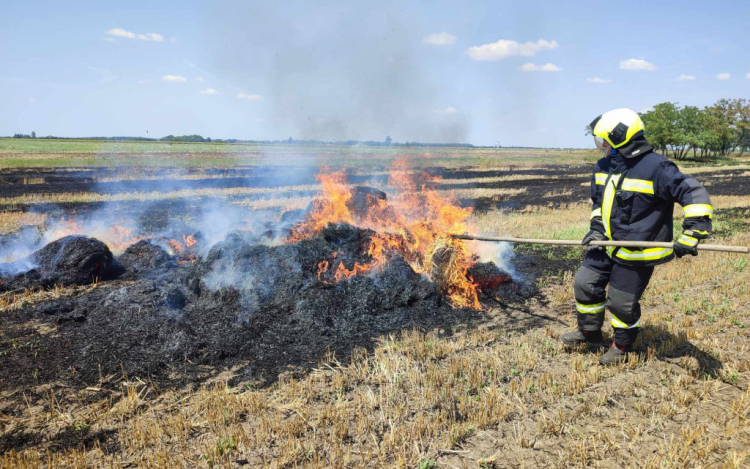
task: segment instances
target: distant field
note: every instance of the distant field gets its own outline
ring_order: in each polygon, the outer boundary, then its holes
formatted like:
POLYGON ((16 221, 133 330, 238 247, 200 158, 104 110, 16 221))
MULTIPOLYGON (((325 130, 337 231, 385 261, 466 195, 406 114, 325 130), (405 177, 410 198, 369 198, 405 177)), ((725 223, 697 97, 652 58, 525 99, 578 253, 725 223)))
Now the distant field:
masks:
POLYGON ((24 153, 57 154, 71 153, 76 154, 83 153, 87 154, 108 153, 243 153, 260 153, 261 144, 241 143, 213 143, 154 142, 132 141, 73 140, 19 139, 0 139, 0 153, 24 153))
POLYGON ((564 164, 591 163, 597 159, 595 151, 579 150, 437 147, 377 147, 355 146, 279 144, 146 142, 113 142, 90 140, 75 140, 9 139, 0 139, 0 167, 76 167, 99 166, 135 166, 230 167, 240 165, 309 165, 326 164, 336 166, 387 166, 395 159, 402 157, 420 161, 419 165, 452 167, 461 166, 491 166, 499 164, 564 164))

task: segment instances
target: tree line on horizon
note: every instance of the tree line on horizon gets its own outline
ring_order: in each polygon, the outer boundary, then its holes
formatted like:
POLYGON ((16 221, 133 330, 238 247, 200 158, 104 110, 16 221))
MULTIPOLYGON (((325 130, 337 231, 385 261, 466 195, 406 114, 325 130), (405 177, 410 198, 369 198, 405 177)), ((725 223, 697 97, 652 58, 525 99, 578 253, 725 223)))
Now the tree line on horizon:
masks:
MULTIPOLYGON (((474 145, 466 143, 447 143, 393 142, 391 138, 387 135, 384 141, 360 141, 356 140, 338 141, 304 140, 296 140, 291 137, 281 140, 252 140, 230 139, 214 139, 195 134, 178 136, 170 135, 160 138, 136 137, 126 136, 104 137, 61 137, 51 136, 37 137, 35 131, 30 134, 15 134, 10 138, 21 139, 65 140, 123 141, 156 142, 199 143, 245 143, 268 144, 313 145, 382 146, 405 147, 451 147, 474 148, 474 145)), ((524 147, 506 147, 510 148, 526 148, 524 147)))
MULTIPOLYGON (((746 98, 737 99, 720 99, 715 104, 702 108, 686 105, 681 107, 675 102, 666 102, 657 104, 650 110, 639 113, 645 125, 645 136, 655 149, 678 160, 690 158, 712 158, 733 155, 742 156, 746 151, 750 151, 750 103, 746 98)), ((160 139, 139 137, 89 137, 85 140, 190 142, 284 144, 351 145, 409 147, 413 146, 460 147, 476 147, 472 144, 460 143, 443 143, 395 142, 388 136, 382 141, 357 141, 353 140, 329 142, 314 140, 295 140, 291 137, 283 140, 259 140, 213 139, 196 134, 179 136, 169 135, 160 139)), ((29 134, 15 134, 12 138, 37 138, 36 132, 29 134)), ((69 139, 62 137, 46 136, 41 139, 69 139)), ((526 148, 524 147, 504 147, 508 148, 526 148)))
POLYGON ((645 127, 645 135, 651 145, 666 156, 670 156, 678 160, 690 158, 712 158, 733 155, 741 156, 745 151, 750 151, 750 102, 743 98, 739 99, 720 99, 714 104, 701 109, 696 106, 684 106, 680 107, 678 103, 666 102, 655 105, 652 110, 640 113, 645 127))

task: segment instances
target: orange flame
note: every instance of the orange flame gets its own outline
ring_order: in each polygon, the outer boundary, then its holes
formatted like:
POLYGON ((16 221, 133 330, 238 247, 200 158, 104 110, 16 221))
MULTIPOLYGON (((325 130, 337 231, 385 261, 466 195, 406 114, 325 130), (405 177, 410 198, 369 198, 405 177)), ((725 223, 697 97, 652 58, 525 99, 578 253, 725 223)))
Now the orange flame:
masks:
POLYGON ((135 235, 132 228, 127 228, 117 222, 108 228, 96 226, 86 226, 86 223, 80 223, 74 218, 60 220, 61 221, 48 229, 45 233, 45 237, 49 240, 54 240, 71 235, 83 235, 95 238, 105 243, 113 253, 118 254, 122 252, 130 245, 145 238, 145 235, 135 235))
POLYGON ((190 235, 186 236, 184 233, 182 236, 184 243, 187 248, 190 248, 194 246, 197 242, 197 241, 194 236, 195 235, 190 235))
POLYGON ((172 249, 176 255, 178 255, 184 251, 184 247, 183 246, 178 240, 174 239, 170 239, 168 242, 169 245, 172 249))
POLYGON ((325 197, 317 197, 313 202, 313 209, 304 223, 297 226, 292 232, 289 238, 289 242, 296 242, 313 236, 324 228, 334 219, 338 223, 352 223, 353 220, 346 203, 353 197, 346 185, 346 175, 343 171, 331 172, 327 166, 321 166, 322 173, 315 176, 322 186, 322 190, 325 197))
POLYGON ((323 281, 324 280, 323 275, 328 271, 329 263, 327 260, 324 260, 319 263, 318 264, 318 273, 317 275, 319 280, 323 281))
POLYGON ((167 242, 173 251, 175 256, 179 258, 178 261, 179 264, 184 264, 188 262, 195 262, 195 249, 193 249, 197 242, 196 238, 192 235, 188 235, 182 234, 182 242, 177 239, 171 239, 167 242))
POLYGON ((368 205, 365 211, 350 209, 351 192, 347 185, 344 171, 332 172, 326 167, 316 178, 321 182, 322 191, 313 202, 313 207, 306 220, 293 228, 287 242, 294 242, 314 236, 331 223, 346 223, 376 231, 365 250, 368 261, 365 265, 356 263, 350 271, 333 253, 333 265, 327 259, 319 263, 318 278, 324 281, 331 278, 337 282, 352 276, 384 268, 390 259, 398 255, 403 257, 417 273, 425 274, 433 279, 433 258, 439 249, 451 249, 450 263, 440 266, 440 287, 456 307, 469 307, 477 309, 481 307, 477 295, 477 287, 467 275, 467 270, 474 262, 474 258, 462 243, 449 236, 466 232, 468 218, 472 212, 472 208, 462 208, 454 197, 445 197, 428 188, 429 184, 439 180, 426 173, 412 174, 408 169, 405 158, 393 163, 388 180, 388 187, 396 193, 387 200, 366 196, 368 205))

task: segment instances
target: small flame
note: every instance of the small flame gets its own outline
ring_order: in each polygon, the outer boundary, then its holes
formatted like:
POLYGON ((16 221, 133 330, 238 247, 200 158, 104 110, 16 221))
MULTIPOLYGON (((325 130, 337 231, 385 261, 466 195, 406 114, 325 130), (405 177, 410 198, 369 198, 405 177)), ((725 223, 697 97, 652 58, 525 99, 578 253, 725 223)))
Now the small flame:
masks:
POLYGON ((188 263, 194 263, 195 261, 195 256, 191 254, 186 256, 184 257, 186 258, 179 260, 178 259, 178 264, 183 265, 188 263))
POLYGON ((357 275, 366 273, 372 270, 373 266, 372 264, 367 264, 365 265, 355 262, 353 269, 347 269, 343 261, 337 258, 338 252, 334 252, 330 254, 333 259, 332 263, 327 260, 324 260, 318 263, 318 271, 317 276, 319 281, 326 283, 337 283, 357 275), (337 266, 330 270, 328 270, 331 264, 337 266))
POLYGON ((170 239, 168 242, 169 245, 172 249, 175 255, 178 255, 184 251, 184 247, 183 246, 178 240, 174 239, 170 239))
POLYGON ((318 264, 318 280, 323 281, 324 281, 324 274, 328 271, 329 263, 327 260, 324 260, 319 263, 318 264))
POLYGON ((194 236, 195 235, 190 235, 186 236, 184 233, 182 236, 184 243, 187 248, 190 248, 194 246, 197 242, 194 236))
POLYGON ((188 235, 182 234, 182 242, 178 239, 171 239, 167 242, 173 252, 171 254, 175 255, 178 259, 178 264, 185 264, 189 262, 195 262, 195 248, 197 241, 194 235, 188 235))

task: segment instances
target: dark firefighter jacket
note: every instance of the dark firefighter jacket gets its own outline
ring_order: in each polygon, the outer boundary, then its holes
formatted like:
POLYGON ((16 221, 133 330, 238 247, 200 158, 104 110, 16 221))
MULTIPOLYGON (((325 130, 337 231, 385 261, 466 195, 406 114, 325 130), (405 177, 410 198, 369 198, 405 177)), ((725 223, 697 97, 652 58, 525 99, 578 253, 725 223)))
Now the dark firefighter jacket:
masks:
MULTIPOLYGON (((671 242, 673 238, 673 211, 675 202, 683 206, 685 214, 683 229, 710 232, 713 211, 707 190, 692 177, 681 173, 676 165, 653 150, 641 136, 641 151, 626 152, 627 158, 617 151, 598 161, 591 182, 591 196, 593 203, 591 218, 591 228, 601 232, 613 240, 671 242)), ((668 262, 674 258, 673 249, 667 248, 631 249, 615 247, 607 247, 608 254, 617 263, 635 266, 651 266, 668 262)))

